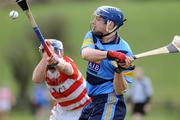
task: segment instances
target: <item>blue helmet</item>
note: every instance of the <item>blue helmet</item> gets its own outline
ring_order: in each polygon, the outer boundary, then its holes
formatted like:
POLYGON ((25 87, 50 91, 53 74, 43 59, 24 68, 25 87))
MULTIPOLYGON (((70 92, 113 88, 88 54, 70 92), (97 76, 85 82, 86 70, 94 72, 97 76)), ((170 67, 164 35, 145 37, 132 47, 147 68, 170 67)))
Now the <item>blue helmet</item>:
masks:
POLYGON ((57 51, 63 50, 63 45, 61 41, 54 39, 50 39, 51 44, 56 52, 57 51))
POLYGON ((124 19, 124 16, 121 10, 115 7, 109 6, 100 6, 102 7, 98 7, 95 12, 95 15, 100 16, 105 20, 106 23, 109 19, 109 21, 113 21, 117 27, 116 30, 121 26, 122 26, 124 21, 126 21, 126 19, 124 19))
MULTIPOLYGON (((61 41, 60 40, 52 39, 47 40, 50 41, 52 46, 53 46, 55 52, 57 52, 61 50, 63 50, 63 45, 61 41)), ((44 51, 42 44, 39 46, 39 51, 42 52, 44 51)))

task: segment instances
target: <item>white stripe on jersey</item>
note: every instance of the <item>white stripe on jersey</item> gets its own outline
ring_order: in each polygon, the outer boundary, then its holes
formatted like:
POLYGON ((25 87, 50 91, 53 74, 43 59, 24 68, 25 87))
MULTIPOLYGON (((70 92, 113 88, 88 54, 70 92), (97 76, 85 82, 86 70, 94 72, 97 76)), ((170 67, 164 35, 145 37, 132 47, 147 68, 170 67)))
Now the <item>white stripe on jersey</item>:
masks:
MULTIPOLYGON (((77 81, 72 79, 67 79, 65 82, 56 86, 52 86, 48 84, 47 83, 48 89, 52 92, 54 92, 53 88, 54 89, 57 91, 62 93, 63 92, 71 87, 71 85, 72 85, 77 81)), ((83 75, 79 72, 81 71, 78 71, 78 76, 77 80, 80 80, 82 76, 83 75)), ((83 81, 85 81, 84 79, 83 81)), ((84 87, 86 87, 85 85, 84 87)))
POLYGON ((59 102, 63 102, 75 99, 76 98, 81 94, 86 86, 86 83, 84 79, 83 82, 72 94, 69 95, 69 96, 58 99, 56 99, 58 103, 59 102))
POLYGON ((72 84, 73 86, 74 82, 77 82, 75 80, 71 79, 67 79, 64 83, 54 86, 52 86, 48 84, 47 84, 50 91, 52 92, 53 91, 54 92, 53 88, 54 89, 58 92, 61 92, 62 93, 71 87, 72 84))
POLYGON ((78 76, 77 80, 79 80, 82 76, 81 72, 78 70, 78 76))
POLYGON ((87 101, 89 97, 87 96, 86 96, 82 99, 80 99, 82 100, 78 102, 67 106, 65 107, 61 107, 65 110, 72 110, 72 109, 77 107, 83 104, 87 101))

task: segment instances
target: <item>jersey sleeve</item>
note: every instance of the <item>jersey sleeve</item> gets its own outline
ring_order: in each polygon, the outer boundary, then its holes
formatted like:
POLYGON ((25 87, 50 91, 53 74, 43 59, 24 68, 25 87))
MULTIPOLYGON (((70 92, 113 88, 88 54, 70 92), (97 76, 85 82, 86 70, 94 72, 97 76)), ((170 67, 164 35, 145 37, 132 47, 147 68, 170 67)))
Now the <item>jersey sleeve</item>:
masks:
POLYGON ((125 79, 127 82, 128 83, 132 83, 134 79, 134 71, 132 70, 125 70, 123 73, 123 75, 125 79))
POLYGON ((95 44, 94 46, 93 36, 92 38, 92 34, 93 33, 89 32, 85 35, 81 48, 82 51, 82 49, 87 47, 94 48, 95 44))
POLYGON ((133 53, 128 43, 124 42, 126 43, 124 43, 126 47, 125 47, 127 52, 126 55, 129 56, 129 57, 133 55, 133 53))
POLYGON ((68 76, 73 79, 77 79, 78 77, 78 69, 76 65, 70 57, 65 56, 64 59, 66 62, 70 63, 73 69, 74 73, 72 75, 68 76))

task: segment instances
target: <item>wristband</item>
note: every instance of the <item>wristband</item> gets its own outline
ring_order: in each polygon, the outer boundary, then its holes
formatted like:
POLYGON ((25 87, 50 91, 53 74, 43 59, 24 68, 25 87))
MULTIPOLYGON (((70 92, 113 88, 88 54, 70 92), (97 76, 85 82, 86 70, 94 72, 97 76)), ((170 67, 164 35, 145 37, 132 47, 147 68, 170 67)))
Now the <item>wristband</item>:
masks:
POLYGON ((122 68, 119 66, 115 68, 115 72, 119 74, 123 72, 123 68, 122 68))
POLYGON ((58 60, 56 63, 51 64, 47 66, 49 70, 50 69, 54 69, 59 63, 58 60))

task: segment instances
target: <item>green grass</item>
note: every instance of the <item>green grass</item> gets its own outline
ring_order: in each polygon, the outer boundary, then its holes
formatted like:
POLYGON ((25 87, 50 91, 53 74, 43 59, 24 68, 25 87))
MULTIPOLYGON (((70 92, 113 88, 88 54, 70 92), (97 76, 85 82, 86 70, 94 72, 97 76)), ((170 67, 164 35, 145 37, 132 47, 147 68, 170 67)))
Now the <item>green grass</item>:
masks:
MULTIPOLYGON (((154 1, 142 2, 136 2, 132 1, 130 2, 114 0, 114 1, 83 2, 64 2, 34 5, 30 5, 34 16, 38 23, 41 23, 43 15, 47 17, 52 15, 56 15, 60 17, 64 17, 66 20, 65 24, 67 28, 65 28, 67 33, 65 33, 66 37, 64 41, 70 46, 67 50, 65 47, 65 53, 73 58, 85 76, 86 62, 80 58, 80 49, 82 42, 84 36, 89 29, 89 25, 91 18, 92 13, 98 6, 103 5, 113 5, 121 8, 124 12, 127 19, 128 19, 124 26, 121 28, 119 32, 122 37, 128 41, 135 54, 163 46, 169 43, 172 39, 175 34, 180 34, 180 17, 179 13, 180 9, 180 2, 174 1, 158 2, 154 1)), ((168 101, 174 104, 179 108, 180 104, 180 97, 177 97, 180 90, 180 62, 180 54, 172 54, 170 55, 163 55, 145 58, 136 61, 135 64, 143 67, 146 74, 150 76, 152 79, 154 90, 153 103, 154 107, 157 103, 161 103, 160 108, 168 101)), ((32 51, 31 45, 25 43, 24 40, 27 39, 31 39, 26 36, 26 32, 32 32, 30 25, 28 23, 27 19, 21 10, 17 7, 11 6, 12 7, 0 8, 1 23, 0 24, 0 66, 1 64, 0 74, 4 76, 0 79, 0 83, 6 79, 10 80, 11 85, 13 90, 17 91, 16 84, 18 83, 13 83, 13 78, 10 66, 5 58, 7 49, 13 48, 13 43, 14 42, 24 42, 24 47, 28 47, 30 54, 37 55, 37 49, 32 51), (14 21, 12 21, 7 17, 12 8, 19 11, 20 15, 18 19, 14 21)), ((170 119, 175 120, 177 119, 177 115, 174 111, 170 117, 166 112, 166 110, 161 109, 157 111, 155 107, 155 111, 154 108, 147 119, 148 120, 166 120, 170 119)), ((22 116, 18 113, 12 113, 12 120, 21 120, 22 116)), ((30 114, 21 114, 24 116, 29 116, 28 120, 34 120, 30 114)), ((33 59, 34 63, 37 63, 37 58, 33 59)), ((14 46, 15 48, 20 46, 14 46)), ((10 54, 15 54, 13 53, 7 53, 10 54)))
POLYGON ((36 120, 34 116, 31 114, 27 112, 20 111, 18 112, 14 112, 9 115, 9 120, 25 120, 23 119, 30 120, 36 120))
MULTIPOLYGON (((157 109, 152 108, 152 109, 147 115, 146 117, 145 115, 145 120, 179 120, 180 114, 179 116, 178 111, 173 111, 166 109, 159 108, 157 109)), ((17 112, 17 111, 12 113, 8 116, 11 116, 9 117, 10 119, 8 120, 25 120, 23 119, 30 120, 37 120, 34 118, 36 117, 31 114, 27 112, 23 112, 21 111, 17 112)), ((126 118, 126 120, 131 120, 131 116, 130 112, 128 112, 126 118)))

